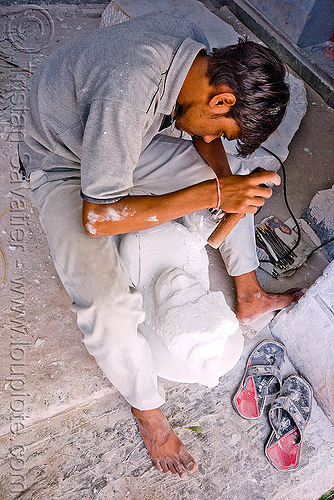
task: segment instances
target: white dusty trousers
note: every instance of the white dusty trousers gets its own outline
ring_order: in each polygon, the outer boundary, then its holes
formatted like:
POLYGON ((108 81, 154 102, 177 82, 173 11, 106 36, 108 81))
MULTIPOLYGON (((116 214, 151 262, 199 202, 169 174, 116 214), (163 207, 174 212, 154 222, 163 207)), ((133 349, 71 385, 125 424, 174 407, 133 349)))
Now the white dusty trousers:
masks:
MULTIPOLYGON (((91 238, 85 233, 82 223, 82 200, 80 196, 80 179, 48 182, 46 174, 42 170, 31 173, 30 184, 33 199, 39 210, 41 223, 47 236, 51 252, 57 272, 73 302, 72 308, 77 314, 78 325, 83 334, 83 340, 90 354, 94 356, 103 372, 131 405, 141 410, 157 408, 164 403, 164 392, 161 382, 157 376, 157 371, 149 344, 138 331, 138 326, 144 318, 141 293, 128 287, 128 281, 120 264, 114 237, 91 238)), ((158 135, 142 154, 134 173, 134 187, 131 195, 148 194, 158 195, 178 190, 214 177, 213 172, 198 154, 190 141, 158 135)), ((239 275, 254 270, 258 264, 255 251, 254 233, 252 217, 246 216, 231 233, 220 249, 230 275, 239 275)), ((235 356, 231 342, 229 357, 237 362, 240 352, 235 356)))

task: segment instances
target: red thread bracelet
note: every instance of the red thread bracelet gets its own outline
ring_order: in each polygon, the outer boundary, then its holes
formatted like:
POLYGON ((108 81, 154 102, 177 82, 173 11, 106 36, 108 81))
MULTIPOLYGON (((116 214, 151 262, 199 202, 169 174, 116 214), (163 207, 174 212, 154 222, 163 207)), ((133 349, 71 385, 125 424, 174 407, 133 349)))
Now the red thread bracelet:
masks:
POLYGON ((221 198, 220 183, 218 177, 216 176, 217 187, 218 195, 218 203, 216 208, 215 206, 215 210, 220 210, 221 198))

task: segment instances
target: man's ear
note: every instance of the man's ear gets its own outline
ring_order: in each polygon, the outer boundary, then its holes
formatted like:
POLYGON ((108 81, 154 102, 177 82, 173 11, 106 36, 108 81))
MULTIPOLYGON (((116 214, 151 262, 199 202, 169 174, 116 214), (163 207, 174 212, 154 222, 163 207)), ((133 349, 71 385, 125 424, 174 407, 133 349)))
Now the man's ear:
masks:
POLYGON ((212 97, 209 102, 209 105, 211 109, 212 107, 212 111, 220 114, 224 114, 230 111, 230 109, 236 102, 236 98, 234 94, 229 92, 225 92, 223 93, 217 94, 212 97))

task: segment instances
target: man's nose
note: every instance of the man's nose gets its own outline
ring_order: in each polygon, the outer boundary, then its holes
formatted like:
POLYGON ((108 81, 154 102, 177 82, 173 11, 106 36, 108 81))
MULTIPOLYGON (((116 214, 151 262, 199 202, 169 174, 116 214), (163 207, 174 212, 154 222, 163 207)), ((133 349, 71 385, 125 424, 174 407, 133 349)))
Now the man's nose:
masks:
POLYGON ((202 135, 203 139, 206 143, 210 143, 211 142, 220 136, 216 135, 202 135))

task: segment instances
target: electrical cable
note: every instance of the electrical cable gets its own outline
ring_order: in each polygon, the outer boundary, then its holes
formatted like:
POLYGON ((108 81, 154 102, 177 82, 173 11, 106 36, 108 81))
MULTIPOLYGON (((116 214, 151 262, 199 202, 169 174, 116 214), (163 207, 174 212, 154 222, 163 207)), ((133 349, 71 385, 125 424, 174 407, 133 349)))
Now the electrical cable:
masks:
POLYGON ((282 184, 284 201, 287 209, 293 220, 296 226, 297 232, 297 240, 296 242, 286 255, 281 258, 285 258, 299 245, 301 238, 301 230, 298 222, 290 207, 287 196, 286 177, 286 170, 282 161, 275 153, 263 146, 261 146, 261 148, 273 156, 279 163, 282 170, 282 174, 283 180, 282 184))
MULTIPOLYGON (((275 153, 263 146, 260 147, 273 156, 279 163, 282 170, 282 174, 283 180, 282 184, 284 201, 287 209, 293 220, 296 226, 297 232, 297 241, 289 251, 282 257, 278 260, 283 260, 291 254, 296 248, 299 244, 301 239, 301 229, 297 219, 293 213, 290 207, 287 196, 286 170, 282 161, 275 153)), ((316 251, 333 241, 334 241, 334 237, 328 240, 317 247, 316 246, 308 256, 309 257, 316 251)), ((260 260, 259 258, 259 262, 268 262, 268 260, 260 260)), ((259 209, 256 214, 260 211, 259 209)))
POLYGON ((323 247, 324 246, 334 241, 334 237, 331 238, 325 242, 318 246, 314 248, 308 256, 309 257, 316 251, 323 247))
POLYGON ((28 70, 21 67, 15 63, 12 62, 5 59, 1 57, 0 56, 0 60, 5 62, 10 65, 14 67, 30 74, 33 75, 34 73, 28 70))

